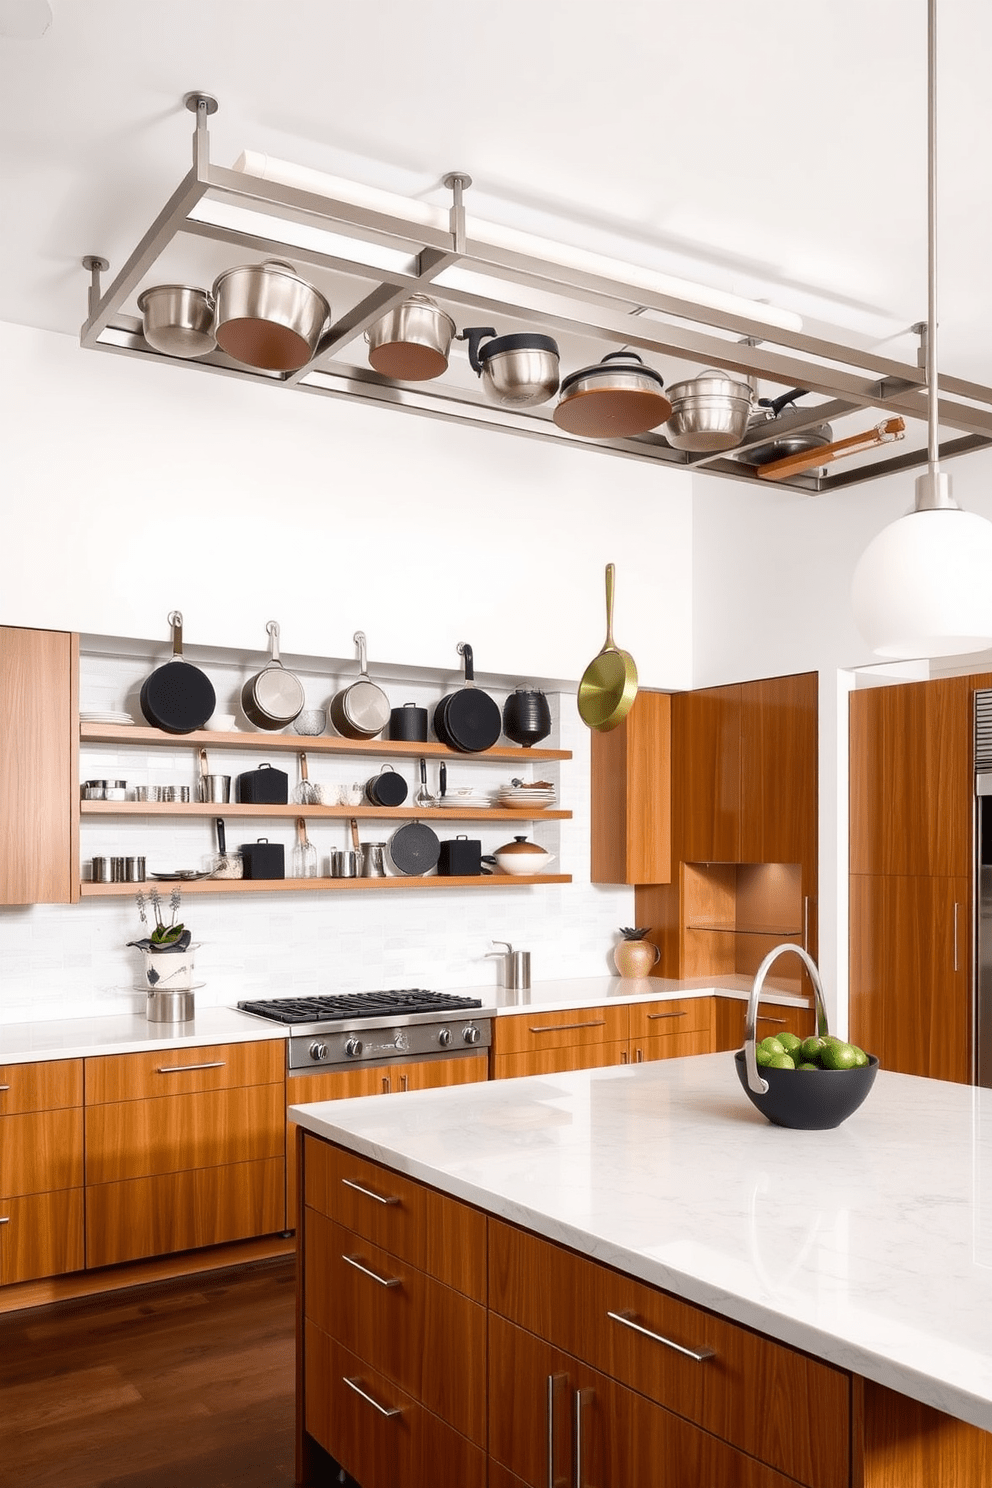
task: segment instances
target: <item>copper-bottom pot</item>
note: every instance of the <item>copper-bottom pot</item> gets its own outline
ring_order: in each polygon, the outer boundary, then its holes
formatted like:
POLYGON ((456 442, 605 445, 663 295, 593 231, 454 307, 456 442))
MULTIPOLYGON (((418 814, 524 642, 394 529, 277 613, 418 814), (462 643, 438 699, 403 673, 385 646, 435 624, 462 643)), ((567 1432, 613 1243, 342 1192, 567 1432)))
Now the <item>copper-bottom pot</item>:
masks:
POLYGON ((330 305, 321 292, 298 275, 292 265, 279 260, 267 260, 261 263, 236 267, 222 272, 213 284, 216 342, 225 353, 247 365, 270 371, 296 371, 314 356, 322 330, 330 316, 330 305))

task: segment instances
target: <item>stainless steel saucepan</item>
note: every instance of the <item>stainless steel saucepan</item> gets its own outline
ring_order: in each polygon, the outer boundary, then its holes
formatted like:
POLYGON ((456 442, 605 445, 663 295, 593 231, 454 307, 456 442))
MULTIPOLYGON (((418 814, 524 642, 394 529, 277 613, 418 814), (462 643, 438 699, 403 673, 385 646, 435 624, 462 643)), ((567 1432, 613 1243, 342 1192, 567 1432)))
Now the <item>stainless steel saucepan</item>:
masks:
POLYGON ((330 318, 330 306, 324 295, 299 275, 292 264, 274 259, 227 269, 214 281, 215 335, 219 347, 238 362, 268 371, 296 371, 310 361, 316 352, 322 329, 330 318))

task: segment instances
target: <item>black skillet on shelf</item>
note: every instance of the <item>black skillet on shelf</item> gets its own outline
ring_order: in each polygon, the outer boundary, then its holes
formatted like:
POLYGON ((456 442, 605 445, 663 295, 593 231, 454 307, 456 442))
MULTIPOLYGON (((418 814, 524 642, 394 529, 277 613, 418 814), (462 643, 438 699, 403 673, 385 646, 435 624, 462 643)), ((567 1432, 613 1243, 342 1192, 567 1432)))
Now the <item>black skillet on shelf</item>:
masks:
POLYGON ((457 649, 464 659, 465 686, 455 693, 445 696, 435 708, 433 719, 434 730, 439 740, 449 748, 466 753, 485 751, 497 743, 502 729, 501 711, 496 701, 475 685, 472 647, 467 643, 459 643, 457 649))
POLYGON ((213 686, 204 672, 182 659, 182 613, 173 610, 168 617, 173 633, 173 657, 153 672, 143 683, 140 693, 140 706, 146 721, 152 726, 174 734, 190 733, 203 727, 215 710, 216 696, 213 686))

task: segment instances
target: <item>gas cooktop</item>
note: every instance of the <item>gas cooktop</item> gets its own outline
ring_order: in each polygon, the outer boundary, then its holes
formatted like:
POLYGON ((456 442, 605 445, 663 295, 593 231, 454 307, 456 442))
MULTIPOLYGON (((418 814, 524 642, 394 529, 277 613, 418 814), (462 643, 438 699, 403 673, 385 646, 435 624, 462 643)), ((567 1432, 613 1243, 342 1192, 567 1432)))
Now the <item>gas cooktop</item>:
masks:
POLYGON ((414 988, 350 994, 294 998, 282 998, 240 1001, 237 1005, 240 1010, 286 1025, 313 1025, 345 1020, 379 1018, 393 1019, 413 1014, 435 1013, 441 1017, 458 1010, 482 1008, 481 999, 414 988))

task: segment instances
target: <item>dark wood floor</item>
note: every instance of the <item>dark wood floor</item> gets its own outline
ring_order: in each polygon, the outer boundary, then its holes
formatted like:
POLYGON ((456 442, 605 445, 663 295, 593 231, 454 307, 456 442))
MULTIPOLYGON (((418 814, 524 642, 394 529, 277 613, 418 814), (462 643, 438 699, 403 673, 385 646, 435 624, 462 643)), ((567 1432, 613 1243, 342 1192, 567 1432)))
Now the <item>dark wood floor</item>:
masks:
POLYGON ((0 1316, 0 1481, 8 1488, 286 1488, 293 1483, 295 1261, 290 1257, 246 1267, 0 1316))

